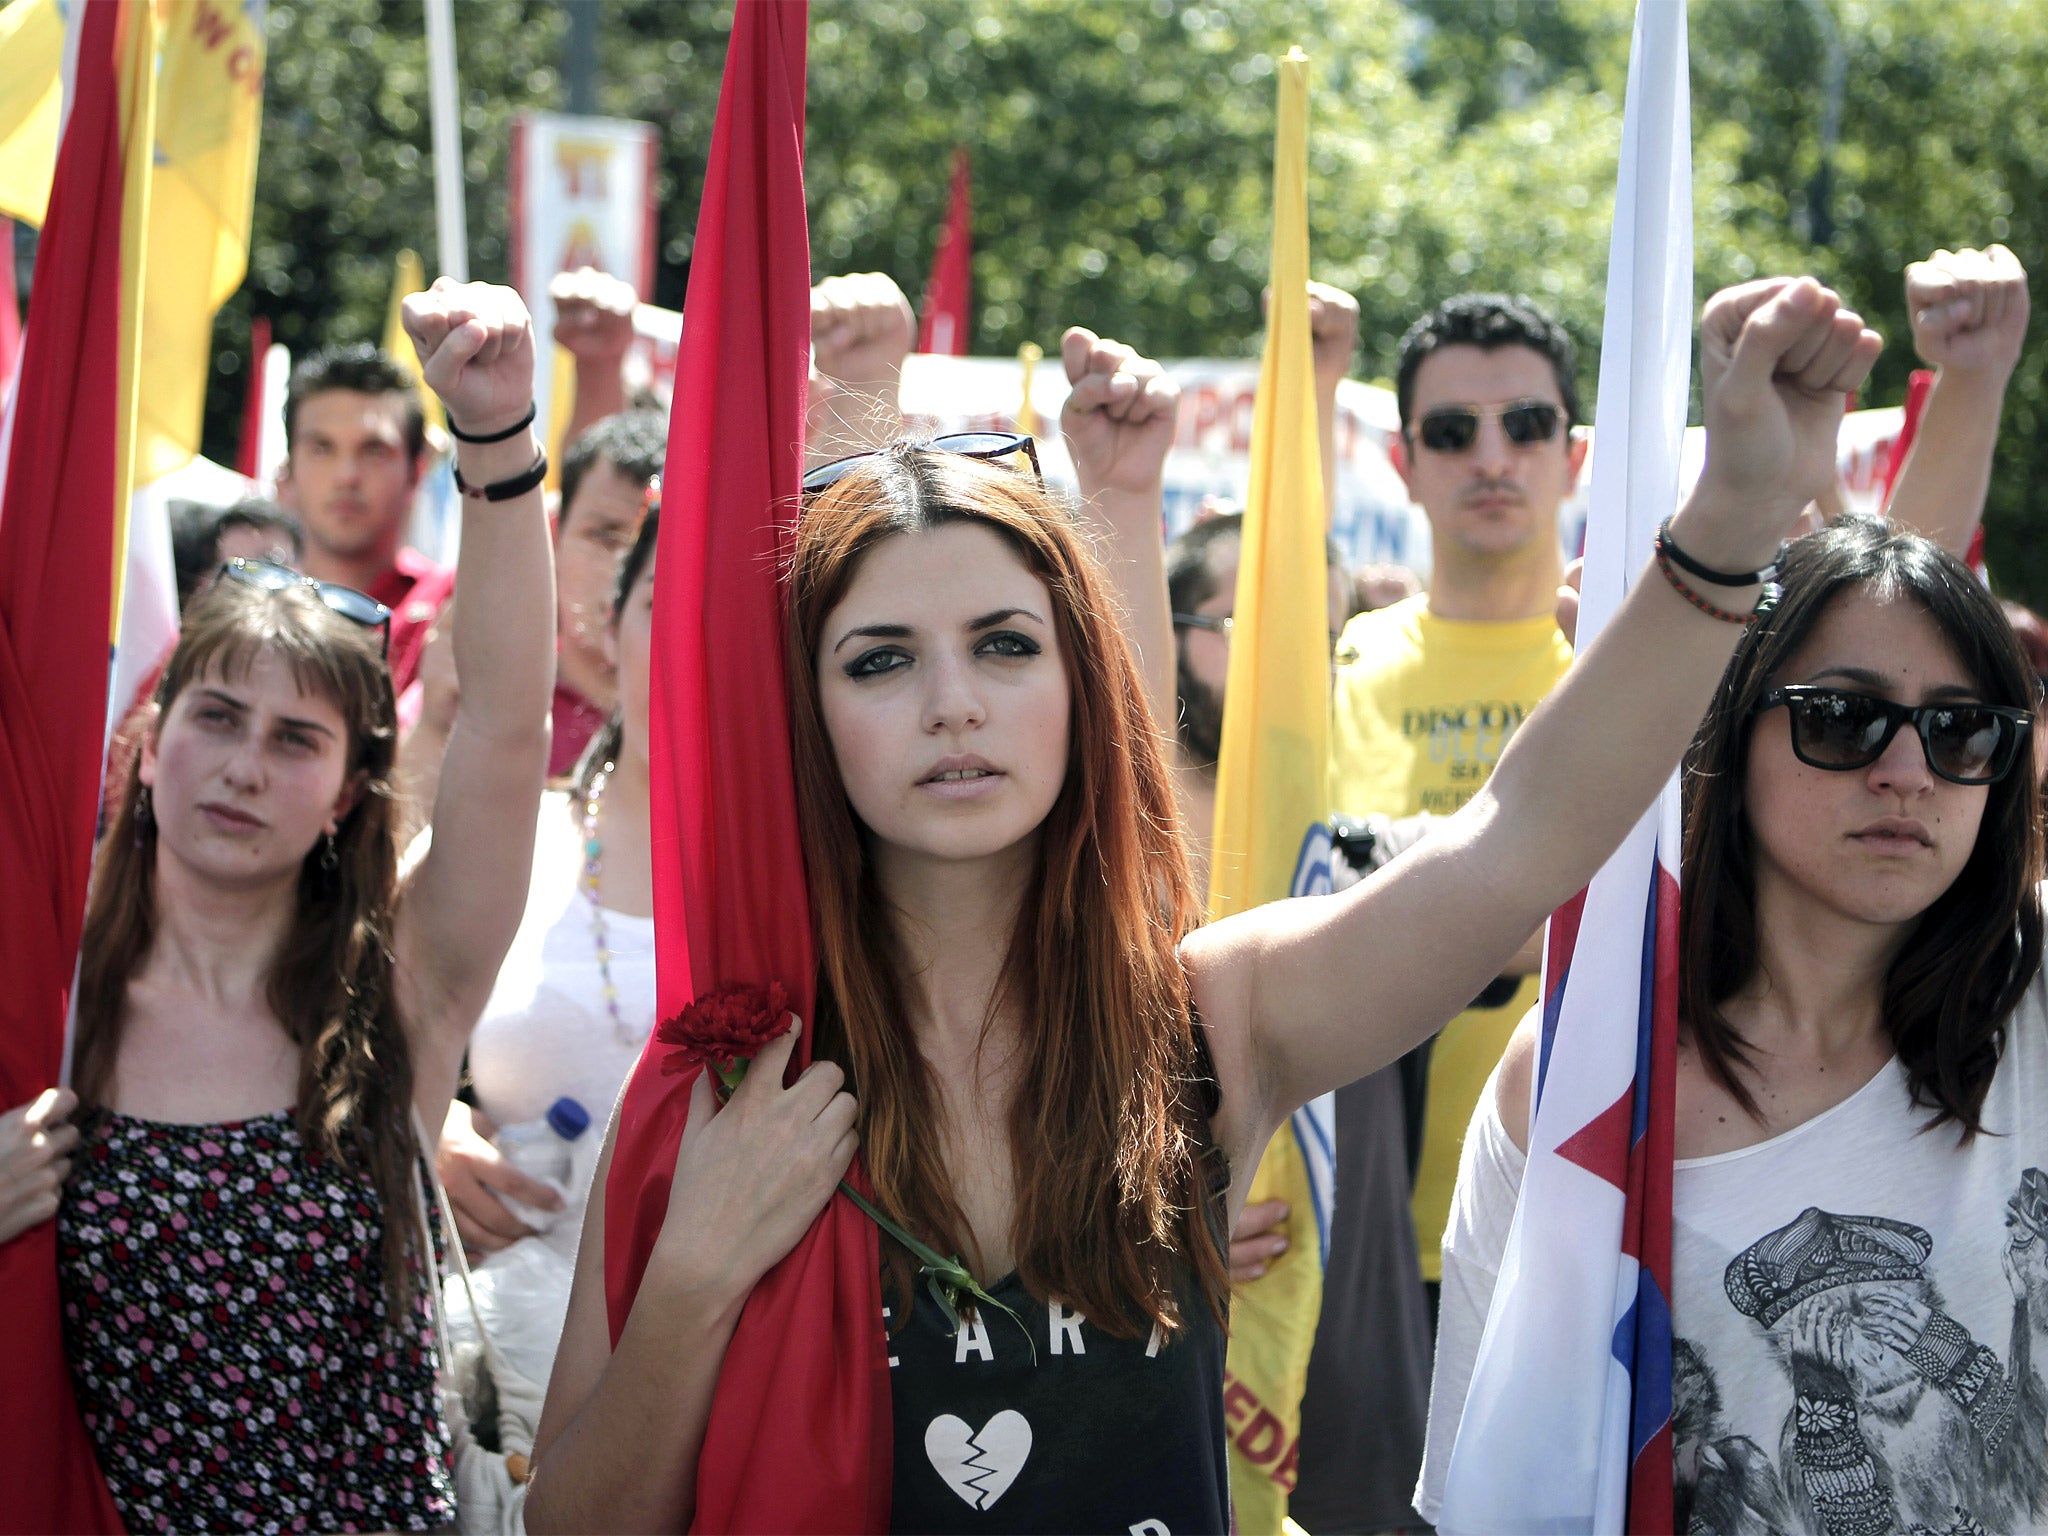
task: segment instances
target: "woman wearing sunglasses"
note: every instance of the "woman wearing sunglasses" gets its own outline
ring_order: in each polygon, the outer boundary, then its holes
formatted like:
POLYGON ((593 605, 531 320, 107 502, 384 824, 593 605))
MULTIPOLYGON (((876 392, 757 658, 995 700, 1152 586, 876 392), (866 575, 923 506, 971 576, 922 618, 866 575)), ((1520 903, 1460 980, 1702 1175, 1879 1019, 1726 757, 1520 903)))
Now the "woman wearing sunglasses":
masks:
MULTIPOLYGON (((1436 838, 1342 896, 1275 904, 1201 929, 1137 659, 1116 628, 1110 588, 1071 512, 1027 474, 960 455, 905 447, 867 458, 805 501, 789 581, 791 730, 821 972, 816 1063, 784 1088, 790 1036, 765 1049, 723 1111, 701 1080, 638 1297, 615 1342, 605 1310, 605 1209, 592 1207, 525 1508, 530 1529, 684 1529, 692 1522, 696 1464, 729 1339, 751 1289, 815 1220, 858 1145, 887 1214, 940 1254, 959 1253, 994 1299, 955 1331, 894 1242, 883 1245, 894 1453, 891 1524, 896 1530, 1225 1530, 1231 1522, 1224 1476, 1225 1237, 1261 1149, 1294 1106, 1389 1062, 1457 1011, 1620 840, 1682 752, 1737 634, 1658 581, 1646 581, 1511 745, 1488 785, 1436 838)), ((1671 534, 1690 555, 1727 573, 1761 566, 1831 464, 1844 393, 1865 375, 1878 341, 1819 284, 1773 280, 1716 296, 1702 324, 1709 467, 1671 534)))
POLYGON ((465 1042, 517 923, 547 746, 552 590, 532 402, 531 322, 510 289, 442 282, 406 302, 406 322, 455 433, 465 502, 461 605, 454 623, 464 685, 428 857, 400 883, 390 787, 395 728, 385 612, 365 596, 259 562, 232 562, 192 605, 156 696, 156 712, 98 851, 86 922, 77 1009, 78 1145, 58 1220, 66 1341, 80 1404, 116 1503, 129 1529, 432 1529, 451 1517, 448 1432, 438 1406, 422 1261, 418 1123, 438 1125, 455 1088, 465 1042))
MULTIPOLYGON (((2048 992, 2042 980, 2039 808, 2027 750, 2035 683, 2000 608, 1962 564, 1930 541, 1851 518, 1791 546, 1777 612, 1745 634, 1686 761, 1674 1223, 1674 1422, 1681 1531, 2035 1530, 2048 1507, 2048 992)), ((1423 1513, 1431 1517, 1521 1178, 1536 1035, 1533 1018, 1518 1034, 1469 1132, 1450 1240, 1423 1513)))

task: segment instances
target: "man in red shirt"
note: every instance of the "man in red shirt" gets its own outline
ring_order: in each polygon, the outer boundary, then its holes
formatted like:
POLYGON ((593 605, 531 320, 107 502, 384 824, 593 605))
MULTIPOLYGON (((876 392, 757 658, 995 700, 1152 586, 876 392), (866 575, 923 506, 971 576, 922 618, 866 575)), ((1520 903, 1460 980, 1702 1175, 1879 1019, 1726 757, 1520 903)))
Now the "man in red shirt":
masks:
POLYGON ((392 611, 389 659, 395 693, 402 693, 412 681, 429 627, 454 586, 454 570, 441 568, 403 542, 427 454, 423 408, 410 374, 379 349, 361 344, 320 349, 293 369, 285 402, 287 456, 278 481, 279 500, 298 513, 305 531, 304 573, 365 591, 392 611))

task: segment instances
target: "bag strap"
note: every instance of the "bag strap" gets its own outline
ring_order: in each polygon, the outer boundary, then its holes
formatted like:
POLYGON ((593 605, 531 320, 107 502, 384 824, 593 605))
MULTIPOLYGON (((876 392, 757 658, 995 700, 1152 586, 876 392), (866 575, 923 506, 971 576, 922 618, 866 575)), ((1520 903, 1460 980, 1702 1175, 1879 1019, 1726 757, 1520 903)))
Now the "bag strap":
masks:
POLYGON ((452 1382, 452 1351, 443 1296, 442 1275, 428 1214, 426 1188, 431 1184, 450 1254, 461 1280, 487 1363, 494 1377, 510 1369, 493 1340, 474 1292, 472 1274, 456 1223, 454 1211, 430 1149, 438 1144, 428 1137, 416 1106, 412 1107, 413 1124, 422 1155, 415 1167, 415 1195, 430 1284, 439 1352, 452 1382))

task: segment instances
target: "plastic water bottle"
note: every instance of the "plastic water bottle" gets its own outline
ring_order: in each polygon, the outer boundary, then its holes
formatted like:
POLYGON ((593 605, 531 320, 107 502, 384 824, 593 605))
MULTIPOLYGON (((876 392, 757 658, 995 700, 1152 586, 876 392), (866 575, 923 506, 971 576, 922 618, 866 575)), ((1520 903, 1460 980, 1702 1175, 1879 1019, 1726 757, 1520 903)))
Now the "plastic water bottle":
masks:
MULTIPOLYGON (((570 1196, 569 1179, 577 1141, 590 1127, 590 1114, 574 1098, 562 1097, 553 1102, 542 1119, 501 1128, 495 1141, 503 1158, 522 1173, 551 1185, 567 1202, 570 1196)), ((508 1210, 537 1232, 548 1232, 562 1213, 538 1209, 504 1195, 500 1197, 508 1210)))

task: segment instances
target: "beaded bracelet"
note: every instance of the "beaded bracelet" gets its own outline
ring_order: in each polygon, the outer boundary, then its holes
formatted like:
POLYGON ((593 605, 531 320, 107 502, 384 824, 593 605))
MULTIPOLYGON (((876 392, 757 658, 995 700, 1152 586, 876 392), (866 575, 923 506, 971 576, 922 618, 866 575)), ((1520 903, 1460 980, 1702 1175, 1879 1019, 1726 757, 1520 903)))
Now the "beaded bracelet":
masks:
POLYGON ((1706 600, 1685 583, 1670 559, 1664 544, 1660 542, 1655 556, 1657 567, 1674 590, 1696 608, 1713 619, 1747 626, 1769 614, 1776 606, 1782 594, 1782 587, 1774 581, 1765 581, 1755 607, 1746 614, 1724 610, 1706 600))

